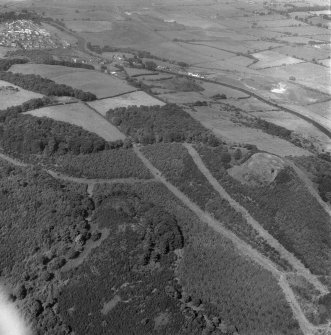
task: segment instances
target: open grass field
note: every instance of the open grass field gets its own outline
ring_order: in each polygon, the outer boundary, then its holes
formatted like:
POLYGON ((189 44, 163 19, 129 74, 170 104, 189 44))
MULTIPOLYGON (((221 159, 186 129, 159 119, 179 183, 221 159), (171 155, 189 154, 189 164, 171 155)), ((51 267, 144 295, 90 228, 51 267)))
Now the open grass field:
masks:
POLYGON ((156 75, 159 73, 151 71, 150 71, 146 69, 142 69, 134 68, 127 67, 126 69, 125 67, 125 72, 131 77, 136 77, 146 75, 156 75))
POLYGON ((5 109, 8 107, 19 105, 31 99, 40 98, 43 96, 43 95, 29 91, 23 89, 19 87, 5 81, 0 80, 0 109, 5 109))
POLYGON ((148 106, 158 105, 162 106, 166 104, 165 103, 153 97, 142 91, 134 92, 116 97, 89 102, 88 104, 95 109, 100 113, 105 116, 107 111, 110 109, 114 109, 118 107, 126 107, 134 105, 139 106, 143 105, 148 106))
POLYGON ((162 100, 168 103, 186 104, 193 103, 197 101, 204 101, 208 100, 199 92, 178 92, 174 93, 167 93, 161 94, 159 95, 162 100))
POLYGON ((325 67, 309 63, 301 63, 299 64, 295 64, 284 67, 272 68, 260 70, 261 73, 268 75, 272 77, 281 79, 288 80, 290 76, 294 76, 297 82, 307 87, 326 93, 331 94, 330 79, 329 73, 326 71, 325 67))
POLYGON ((313 104, 306 106, 305 107, 310 110, 317 114, 330 120, 331 120, 331 102, 329 99, 329 101, 313 104))
POLYGON ((223 86, 208 82, 202 82, 201 85, 204 89, 205 90, 201 92, 204 96, 209 97, 211 97, 217 94, 225 94, 227 98, 240 99, 249 97, 248 95, 244 93, 227 87, 223 87, 223 86))
POLYGON ((100 21, 80 20, 70 20, 66 21, 66 26, 70 29, 77 32, 98 32, 107 31, 112 29, 112 23, 108 21, 100 21))
POLYGON ((112 141, 121 140, 125 139, 125 135, 120 132, 117 128, 105 120, 102 116, 95 112, 85 105, 81 103, 77 103, 73 104, 47 107, 46 107, 28 112, 26 113, 38 117, 46 117, 51 118, 55 120, 66 122, 79 126, 88 131, 95 133, 107 141, 112 141))
POLYGON ((196 112, 190 112, 191 116, 202 123, 207 128, 212 130, 216 136, 235 143, 247 143, 255 145, 261 150, 269 152, 283 157, 286 156, 309 156, 310 152, 295 146, 291 143, 277 137, 265 133, 258 129, 249 128, 240 124, 231 121, 231 114, 227 111, 223 111, 217 106, 213 107, 195 107, 196 112))
POLYGON ((283 127, 289 130, 292 130, 306 138, 313 140, 314 143, 319 144, 321 148, 326 149, 331 148, 331 140, 324 134, 314 126, 302 119, 292 114, 283 111, 277 110, 279 111, 264 111, 254 112, 250 113, 250 114, 272 123, 283 127))
POLYGON ((314 59, 318 60, 321 59, 327 59, 330 54, 330 50, 326 49, 304 46, 284 46, 282 47, 277 49, 277 52, 286 55, 293 57, 298 57, 296 58, 304 59, 307 61, 311 61, 314 59))
POLYGON ((103 73, 91 70, 53 65, 37 64, 18 64, 11 67, 10 71, 18 73, 29 74, 35 74, 55 81, 56 83, 63 84, 85 91, 93 93, 99 98, 104 98, 132 91, 134 88, 126 83, 126 82, 113 76, 108 75, 103 73))
POLYGON ((259 53, 255 53, 251 56, 253 56, 260 61, 251 65, 250 68, 256 69, 260 69, 273 67, 277 67, 281 66, 295 64, 304 62, 302 60, 282 54, 277 52, 271 51, 266 51, 264 52, 259 53))

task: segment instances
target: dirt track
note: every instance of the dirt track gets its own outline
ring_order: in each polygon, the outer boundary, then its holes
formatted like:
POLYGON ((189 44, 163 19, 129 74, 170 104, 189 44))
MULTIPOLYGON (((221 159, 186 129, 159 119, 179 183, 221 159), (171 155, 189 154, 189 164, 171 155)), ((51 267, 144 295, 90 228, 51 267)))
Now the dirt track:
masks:
POLYGON ((239 213, 241 213, 246 220, 249 225, 251 225, 268 244, 278 251, 282 258, 286 259, 296 272, 304 277, 318 290, 323 294, 328 293, 328 289, 304 266, 300 260, 287 250, 270 234, 249 214, 247 210, 231 197, 226 191, 213 176, 203 162, 200 156, 196 150, 189 144, 185 144, 186 149, 187 148, 190 155, 202 174, 205 176, 208 181, 219 194, 222 198, 226 199, 233 208, 239 213))
POLYGON ((244 255, 250 258, 264 268, 272 273, 277 279, 280 286, 292 310, 294 316, 298 322, 304 335, 311 335, 316 334, 318 330, 326 331, 326 327, 316 327, 309 322, 302 311, 300 306, 295 296, 286 279, 285 274, 278 270, 274 263, 254 249, 249 245, 223 226, 222 223, 215 219, 207 213, 204 212, 185 195, 162 176, 161 172, 154 167, 135 145, 134 150, 139 157, 155 178, 158 181, 162 183, 187 207, 202 221, 209 225, 213 229, 227 238, 231 240, 238 250, 244 255))

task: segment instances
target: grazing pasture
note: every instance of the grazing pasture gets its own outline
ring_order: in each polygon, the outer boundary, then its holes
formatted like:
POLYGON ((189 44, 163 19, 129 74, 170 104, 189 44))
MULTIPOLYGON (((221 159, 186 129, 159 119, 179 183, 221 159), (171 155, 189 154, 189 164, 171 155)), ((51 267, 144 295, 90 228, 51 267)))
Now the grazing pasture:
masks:
POLYGON ((305 107, 316 114, 326 118, 331 121, 331 100, 329 100, 329 101, 317 103, 305 106, 305 107))
POLYGON ((235 123, 231 120, 232 114, 227 110, 222 110, 217 106, 212 107, 195 107, 196 112, 190 112, 191 116, 200 122, 207 128, 212 130, 217 137, 236 143, 247 143, 256 145, 258 149, 272 153, 283 157, 288 156, 307 156, 311 154, 307 151, 297 147, 291 143, 275 136, 270 135, 260 130, 247 127, 239 123, 235 123))
POLYGON ((100 32, 110 30, 112 29, 112 23, 108 21, 101 21, 73 20, 70 20, 66 21, 66 26, 70 29, 77 32, 100 32))
POLYGON ((116 127, 111 124, 100 115, 91 109, 83 103, 74 103, 76 104, 63 105, 46 107, 27 112, 27 114, 39 117, 46 117, 51 118, 55 120, 66 122, 79 126, 88 131, 95 133, 107 141, 112 141, 121 140, 125 139, 125 135, 120 132, 116 127))
POLYGON ((236 90, 226 87, 216 84, 208 82, 202 82, 201 85, 204 89, 205 90, 201 93, 205 96, 210 98, 211 97, 217 94, 225 94, 227 98, 240 99, 249 97, 248 95, 240 91, 236 90))
POLYGON ((284 55, 289 55, 287 56, 303 59, 307 61, 311 61, 314 59, 318 60, 321 59, 326 59, 330 54, 330 50, 326 49, 319 48, 306 46, 284 46, 282 47, 277 49, 277 53, 278 52, 284 55))
POLYGON ((158 105, 162 106, 166 104, 165 103, 153 97, 142 91, 138 91, 112 98, 97 100, 89 103, 90 106, 95 109, 101 114, 105 116, 109 109, 114 109, 120 107, 126 107, 134 105, 139 106, 143 105, 148 106, 158 105))
POLYGON ((29 74, 35 74, 52 80, 60 84, 64 84, 74 88, 93 93, 99 98, 104 98, 132 91, 134 88, 126 83, 125 81, 115 77, 97 71, 85 69, 53 65, 37 64, 22 64, 26 66, 20 66, 20 64, 16 64, 10 68, 10 71, 18 73, 29 74))
POLYGON ((280 66, 293 64, 302 63, 303 61, 299 59, 288 56, 285 55, 277 52, 271 51, 266 51, 264 52, 259 53, 255 53, 251 56, 253 56, 260 61, 251 65, 250 68, 256 69, 260 69, 274 67, 278 67, 280 66))
POLYGON ((322 92, 330 94, 331 93, 330 82, 330 78, 329 74, 323 66, 313 64, 309 63, 298 63, 300 64, 295 64, 284 67, 278 68, 274 68, 264 69, 260 70, 260 72, 275 78, 280 78, 286 80, 288 80, 290 76, 294 76, 297 82, 307 87, 318 90, 322 92))
POLYGON ((14 106, 20 105, 25 102, 31 99, 41 98, 44 96, 43 95, 29 91, 23 89, 19 87, 5 81, 0 80, 0 109, 5 109, 9 107, 14 106))

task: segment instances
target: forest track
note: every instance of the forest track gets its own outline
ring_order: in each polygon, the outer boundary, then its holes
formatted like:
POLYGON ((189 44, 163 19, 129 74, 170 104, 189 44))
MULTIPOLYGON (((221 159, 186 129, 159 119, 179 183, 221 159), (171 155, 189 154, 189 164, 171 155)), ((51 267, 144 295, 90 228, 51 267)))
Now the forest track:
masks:
POLYGON ((246 209, 230 196, 211 173, 202 160, 198 152, 193 147, 191 144, 184 144, 196 165, 200 171, 205 177, 214 189, 223 199, 227 200, 232 208, 233 208, 245 218, 247 223, 257 231, 260 236, 272 247, 279 252, 280 256, 286 260, 293 268, 297 273, 301 275, 323 294, 325 294, 329 292, 327 288, 304 266, 302 262, 298 259, 278 242, 271 234, 264 229, 262 225, 253 218, 246 209))
POLYGON ((288 283, 284 274, 279 270, 275 264, 248 244, 240 239, 237 235, 225 228, 221 222, 217 220, 209 214, 205 212, 178 189, 164 178, 159 170, 155 168, 139 149, 136 145, 134 149, 137 155, 152 174, 156 180, 160 182, 167 187, 168 190, 172 193, 203 222, 205 223, 215 231, 231 241, 241 254, 249 258, 274 275, 278 282, 292 310, 294 317, 298 322, 301 329, 304 335, 316 335, 318 330, 324 330, 324 327, 315 327, 307 320, 299 304, 296 299, 294 294, 288 283))
POLYGON ((282 159, 290 166, 294 169, 297 175, 304 184, 308 190, 309 192, 317 201, 328 214, 331 218, 331 208, 328 204, 324 202, 316 190, 313 185, 313 183, 301 169, 293 162, 289 159, 282 159))

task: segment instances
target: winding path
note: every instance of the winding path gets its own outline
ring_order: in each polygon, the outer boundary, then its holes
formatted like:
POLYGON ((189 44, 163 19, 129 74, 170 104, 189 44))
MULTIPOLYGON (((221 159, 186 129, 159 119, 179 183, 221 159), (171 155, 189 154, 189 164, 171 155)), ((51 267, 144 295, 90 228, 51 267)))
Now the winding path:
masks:
POLYGON ((296 272, 304 277, 318 290, 323 294, 325 294, 329 292, 327 288, 302 264, 302 262, 286 249, 268 232, 250 215, 248 211, 230 196, 211 173, 202 160, 199 154, 193 147, 191 144, 184 144, 192 158, 194 162, 200 171, 205 177, 215 190, 222 198, 227 200, 232 207, 246 219, 247 223, 253 227, 265 241, 276 250, 278 251, 282 258, 286 259, 296 272))

